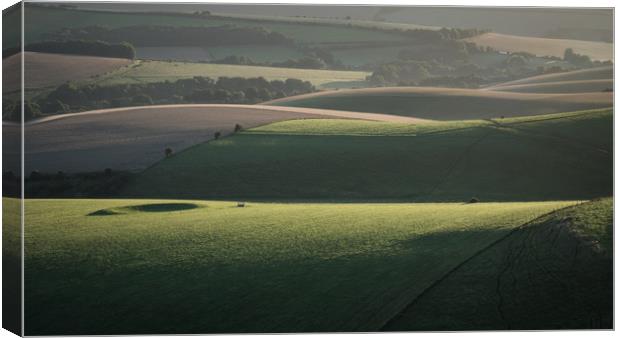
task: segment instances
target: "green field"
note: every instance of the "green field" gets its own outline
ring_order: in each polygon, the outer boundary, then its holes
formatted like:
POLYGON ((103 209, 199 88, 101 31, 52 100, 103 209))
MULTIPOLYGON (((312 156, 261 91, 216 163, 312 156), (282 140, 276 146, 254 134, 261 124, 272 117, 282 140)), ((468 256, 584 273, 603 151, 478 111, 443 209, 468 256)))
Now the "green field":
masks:
POLYGON ((248 78, 261 76, 268 80, 285 80, 289 78, 295 78, 310 82, 317 87, 323 86, 334 87, 353 87, 364 81, 366 76, 370 74, 366 72, 350 71, 316 70, 270 67, 200 63, 153 61, 137 61, 130 65, 84 82, 85 83, 95 83, 101 85, 109 85, 131 83, 141 83, 171 81, 199 76, 210 77, 214 79, 221 77, 241 77, 248 78))
POLYGON ((30 199, 25 202, 26 223, 25 316, 27 335, 313 332, 336 332, 396 330, 611 328, 611 226, 613 204, 610 198, 579 204, 586 200, 613 195, 612 110, 605 109, 528 117, 412 124, 350 120, 295 120, 265 125, 187 149, 136 175, 123 192, 124 199, 30 199), (464 203, 476 196, 479 203, 464 203))
POLYGON ((384 329, 400 331, 407 330, 496 330, 509 329, 518 330, 599 329, 612 328, 613 321, 613 199, 607 198, 565 209, 542 218, 508 236, 505 240, 469 260, 413 301, 400 315, 395 317, 384 329))
POLYGON ((563 94, 544 94, 500 92, 489 90, 423 87, 392 87, 370 88, 365 88, 320 92, 288 97, 263 103, 268 105, 287 106, 339 110, 400 115, 441 121, 452 120, 484 119, 504 117, 526 116, 609 107, 613 106, 613 93, 605 92, 598 92, 563 94))
POLYGON ((395 123, 341 120, 303 120, 282 122, 246 131, 226 138, 196 146, 165 160, 146 170, 127 186, 123 194, 136 197, 281 199, 366 200, 441 201, 466 201, 475 196, 483 201, 566 200, 586 199, 612 195, 612 111, 608 109, 525 118, 409 125, 395 123))
POLYGON ((239 209, 233 201, 89 200, 69 200, 27 200, 25 207, 27 220, 25 287, 26 334, 101 334, 336 331, 371 331, 379 329, 412 299, 467 257, 505 235, 513 228, 547 212, 573 204, 568 202, 449 204, 400 204, 396 203, 360 204, 288 204, 250 203, 239 209))

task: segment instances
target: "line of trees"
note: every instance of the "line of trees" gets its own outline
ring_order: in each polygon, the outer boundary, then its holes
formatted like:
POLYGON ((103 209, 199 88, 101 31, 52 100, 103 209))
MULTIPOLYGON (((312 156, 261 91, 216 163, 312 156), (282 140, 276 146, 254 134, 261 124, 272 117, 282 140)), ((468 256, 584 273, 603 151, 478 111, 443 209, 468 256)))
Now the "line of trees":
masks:
MULTIPOLYGON (((181 79, 173 82, 169 81, 139 84, 124 84, 104 86, 98 85, 77 86, 71 83, 63 84, 51 92, 44 98, 25 102, 25 119, 29 120, 37 117, 72 112, 116 107, 135 106, 158 104, 215 103, 252 104, 283 97, 308 93, 315 91, 315 87, 309 82, 290 78, 284 81, 278 80, 269 81, 263 78, 220 77, 216 80, 206 77, 196 77, 189 79, 181 79)), ((6 99, 3 102, 4 119, 16 121, 20 120, 20 113, 21 107, 18 101, 6 99)))
POLYGON ((135 59, 136 55, 136 51, 132 44, 124 41, 117 43, 111 43, 103 41, 69 40, 63 41, 47 41, 32 43, 25 46, 25 51, 50 53, 73 54, 95 56, 119 58, 135 59))
POLYGON ((245 44, 268 45, 292 45, 294 41, 280 33, 270 31, 262 27, 239 27, 232 25, 227 25, 210 27, 194 26, 168 26, 141 25, 113 28, 98 26, 92 26, 76 28, 64 28, 57 32, 49 34, 48 38, 56 40, 85 40, 94 41, 99 40, 114 43, 126 41, 136 46, 216 46, 245 44))
POLYGON ((328 67, 328 64, 323 59, 313 56, 307 56, 297 59, 291 59, 280 62, 254 62, 251 58, 244 56, 237 56, 233 55, 217 60, 213 61, 210 63, 222 64, 245 65, 261 66, 290 68, 309 69, 324 69, 328 67))
MULTIPOLYGON (((134 46, 128 42, 112 43, 101 41, 73 40, 51 40, 31 43, 24 47, 24 51, 47 53, 70 54, 94 56, 118 58, 135 59, 136 53, 134 46)), ((3 58, 19 53, 22 49, 19 47, 11 47, 3 50, 3 58)))

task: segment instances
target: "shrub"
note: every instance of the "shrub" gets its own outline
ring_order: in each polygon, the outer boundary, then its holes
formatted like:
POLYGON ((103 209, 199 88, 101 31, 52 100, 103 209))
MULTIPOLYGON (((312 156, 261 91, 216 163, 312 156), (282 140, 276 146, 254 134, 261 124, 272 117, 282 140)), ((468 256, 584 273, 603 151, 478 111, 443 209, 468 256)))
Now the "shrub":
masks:
POLYGON ((243 129, 241 125, 240 124, 236 124, 234 128, 234 131, 237 132, 241 131, 243 129))
POLYGON ((170 148, 166 148, 164 152, 165 152, 165 156, 168 157, 172 156, 173 152, 174 151, 170 148))
POLYGON ((214 137, 216 140, 220 138, 221 134, 222 133, 218 131, 214 133, 214 137))
POLYGON ((43 178, 43 176, 39 171, 35 170, 31 172, 30 177, 29 175, 30 180, 35 180, 33 181, 39 180, 43 178))
POLYGON ((476 197, 472 197, 468 202, 470 204, 474 203, 478 203, 479 201, 480 200, 476 197))

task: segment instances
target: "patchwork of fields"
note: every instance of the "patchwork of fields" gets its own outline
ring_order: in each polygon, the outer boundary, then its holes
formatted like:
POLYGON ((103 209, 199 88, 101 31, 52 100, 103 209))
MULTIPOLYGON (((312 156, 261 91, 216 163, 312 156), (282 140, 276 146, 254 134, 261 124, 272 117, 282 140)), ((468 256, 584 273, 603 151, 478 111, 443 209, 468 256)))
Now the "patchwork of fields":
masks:
MULTIPOLYGON (((44 40, 63 29, 94 26, 123 27, 141 25, 135 60, 25 52, 24 186, 21 191, 20 142, 22 110, 19 94, 20 53, 3 59, 4 76, 3 171, 3 264, 5 276, 21 269, 20 202, 5 191, 14 188, 25 193, 24 321, 26 335, 69 335, 344 332, 532 329, 613 329, 613 175, 614 157, 613 66, 575 55, 561 59, 567 47, 594 60, 612 60, 612 43, 515 36, 471 30, 332 17, 328 18, 164 13, 81 10, 28 4, 26 10, 25 43, 44 40), (155 32, 189 32, 188 27, 222 27, 253 27, 238 42, 204 41, 205 33, 177 43, 176 37, 143 42, 155 32), (250 66, 256 62, 318 69, 250 66), (212 82, 200 78, 240 77, 212 82), (207 63, 229 57, 230 64, 207 63), (427 84, 464 88, 420 87, 427 84)), ((17 309, 21 280, 4 280, 4 300, 17 309)), ((5 49, 19 44, 16 33, 4 30, 5 49)), ((21 326, 20 312, 6 314, 2 321, 21 326)), ((17 27, 16 10, 3 18, 17 27)), ((375 17, 390 16, 385 7, 375 17)))
MULTIPOLYGON (((340 118, 362 119, 408 123, 427 123, 421 119, 382 114, 373 114, 290 107, 275 107, 255 105, 218 105, 175 105, 121 108, 52 116, 29 123, 25 126, 26 141, 25 146, 25 172, 39 171, 47 173, 64 172, 94 172, 109 168, 116 170, 142 170, 162 159, 166 148, 179 152, 187 148, 213 139, 218 131, 223 137, 233 132, 236 124, 249 128, 277 121, 293 119, 340 118)), ((6 163, 4 169, 18 171, 18 167, 10 166, 19 162, 19 146, 12 141, 19 140, 20 124, 5 123, 3 127, 7 139, 2 146, 6 157, 13 160, 6 163)))

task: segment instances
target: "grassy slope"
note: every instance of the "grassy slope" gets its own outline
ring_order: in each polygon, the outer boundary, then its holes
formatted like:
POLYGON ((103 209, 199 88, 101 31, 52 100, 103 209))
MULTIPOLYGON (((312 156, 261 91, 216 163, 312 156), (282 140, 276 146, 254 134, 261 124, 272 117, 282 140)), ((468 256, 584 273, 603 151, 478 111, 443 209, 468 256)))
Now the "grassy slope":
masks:
POLYGON ((415 87, 386 87, 384 88, 370 88, 322 92, 296 96, 271 101, 264 104, 369 112, 410 116, 429 119, 442 120, 459 120, 531 115, 609 107, 613 105, 613 93, 545 94, 516 93, 466 89, 415 87))
POLYGON ((290 77, 312 82, 316 86, 327 85, 331 82, 343 83, 346 88, 346 83, 352 83, 351 87, 363 80, 370 74, 366 72, 348 71, 316 70, 286 68, 216 64, 175 62, 153 61, 139 61, 131 65, 105 75, 89 82, 104 85, 126 83, 160 82, 166 80, 173 81, 184 78, 191 78, 195 76, 206 76, 215 79, 219 77, 263 77, 269 80, 285 80, 290 77))
POLYGON ((385 330, 461 330, 500 329, 611 329, 613 324, 613 270, 612 255, 613 199, 607 198, 566 209, 543 218, 519 230, 463 265, 418 298, 403 312, 386 326, 385 330))
POLYGON ((421 201, 464 201, 476 196, 484 201, 582 199, 611 195, 612 191, 612 111, 602 110, 493 121, 476 121, 410 125, 361 121, 331 120, 307 120, 282 122, 254 129, 219 140, 196 146, 163 161, 142 173, 124 192, 129 196, 180 198, 304 198, 365 200, 370 199, 393 199, 421 201))
POLYGON ((327 331, 377 330, 410 300, 466 257, 504 235, 514 227, 551 210, 572 204, 570 202, 465 204, 275 204, 252 203, 238 209, 233 202, 204 202, 184 201, 185 205, 172 205, 126 208, 137 205, 175 202, 143 200, 27 200, 25 209, 29 227, 26 242, 26 334, 96 334, 327 331), (88 216, 93 213, 113 215, 88 216))
POLYGON ((20 200, 11 198, 5 198, 2 204, 2 304, 3 308, 2 317, 2 327, 18 335, 21 335, 21 287, 22 283, 21 276, 22 267, 21 263, 22 259, 21 250, 21 207, 20 200))

